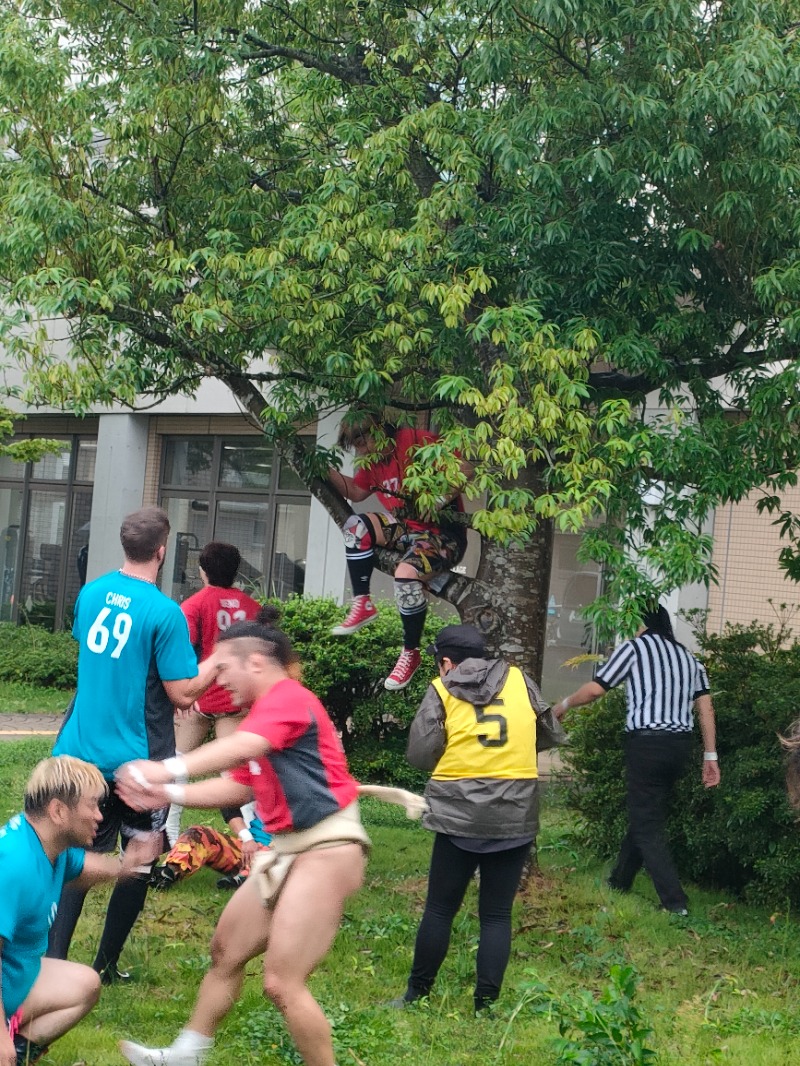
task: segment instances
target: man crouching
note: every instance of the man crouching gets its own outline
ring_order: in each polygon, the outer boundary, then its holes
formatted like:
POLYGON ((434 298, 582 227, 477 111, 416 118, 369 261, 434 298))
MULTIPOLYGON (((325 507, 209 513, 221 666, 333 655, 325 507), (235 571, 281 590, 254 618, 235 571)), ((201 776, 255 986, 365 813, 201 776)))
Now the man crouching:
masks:
POLYGON ((140 864, 150 863, 160 850, 160 841, 149 840, 133 841, 124 854, 124 859, 84 851, 91 845, 101 819, 100 804, 108 788, 98 768, 68 755, 42 760, 34 770, 25 788, 24 813, 13 816, 0 832, 0 1066, 27 1066, 39 1060, 52 1042, 75 1026, 93 1007, 100 996, 100 977, 90 966, 45 957, 49 929, 55 917, 63 885, 69 881, 85 889, 95 884, 132 875, 140 864))

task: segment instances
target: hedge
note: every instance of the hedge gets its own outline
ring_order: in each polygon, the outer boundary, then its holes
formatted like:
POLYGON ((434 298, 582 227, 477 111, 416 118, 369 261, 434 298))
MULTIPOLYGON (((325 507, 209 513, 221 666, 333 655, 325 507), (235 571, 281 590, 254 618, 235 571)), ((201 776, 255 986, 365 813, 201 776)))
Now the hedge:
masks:
POLYGON ((29 624, 19 625, 3 621, 0 625, 0 681, 21 682, 61 689, 75 688, 77 667, 77 644, 70 634, 62 631, 54 633, 39 626, 29 624))

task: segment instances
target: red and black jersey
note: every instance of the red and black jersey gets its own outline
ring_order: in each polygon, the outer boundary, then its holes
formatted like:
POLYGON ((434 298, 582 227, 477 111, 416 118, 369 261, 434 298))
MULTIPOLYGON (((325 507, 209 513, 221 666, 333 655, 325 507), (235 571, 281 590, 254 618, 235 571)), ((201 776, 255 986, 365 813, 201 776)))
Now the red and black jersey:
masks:
MULTIPOLYGON (((236 622, 255 619, 261 606, 250 596, 236 588, 225 588, 209 585, 187 599, 180 605, 188 623, 190 638, 199 662, 210 655, 220 634, 236 622)), ((230 694, 215 683, 197 700, 200 711, 206 714, 237 713, 242 709, 232 704, 230 694)))
MULTIPOLYGON (((403 428, 397 431, 394 438, 394 446, 388 456, 356 471, 353 477, 355 484, 362 489, 375 492, 382 506, 389 512, 400 510, 408 503, 404 498, 403 481, 412 458, 408 452, 421 445, 436 442, 439 438, 433 432, 403 428)), ((411 531, 430 532, 440 532, 439 526, 414 519, 403 518, 404 525, 411 531)), ((457 511, 463 511, 463 500, 459 495, 452 505, 457 511)))
POLYGON ((357 798, 357 783, 350 774, 338 735, 324 707, 316 696, 297 681, 288 678, 279 682, 264 696, 255 702, 239 729, 264 737, 272 748, 266 756, 230 771, 229 777, 253 789, 259 816, 272 833, 306 830, 332 814, 350 805, 357 798))

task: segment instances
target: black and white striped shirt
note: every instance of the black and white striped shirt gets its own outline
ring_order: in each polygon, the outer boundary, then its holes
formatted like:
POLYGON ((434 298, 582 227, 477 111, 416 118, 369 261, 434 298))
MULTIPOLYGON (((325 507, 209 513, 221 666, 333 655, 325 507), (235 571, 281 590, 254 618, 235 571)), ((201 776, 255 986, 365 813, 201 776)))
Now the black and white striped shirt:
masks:
POLYGON ((620 645, 596 673, 595 681, 608 691, 626 681, 627 707, 626 730, 660 730, 672 732, 687 732, 693 729, 692 705, 698 697, 709 692, 708 676, 702 664, 685 648, 654 633, 647 632, 620 645))

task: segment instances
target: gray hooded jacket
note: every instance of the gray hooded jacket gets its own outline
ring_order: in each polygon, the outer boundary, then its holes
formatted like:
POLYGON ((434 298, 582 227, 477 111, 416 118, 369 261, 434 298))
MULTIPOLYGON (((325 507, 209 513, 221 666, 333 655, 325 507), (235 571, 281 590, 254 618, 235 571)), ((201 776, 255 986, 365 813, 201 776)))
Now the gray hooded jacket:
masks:
MULTIPOLYGON (((536 779, 503 779, 471 776, 452 780, 430 780, 424 790, 430 809, 422 820, 427 829, 453 836, 486 839, 505 839, 536 835, 538 827, 538 783, 536 779)), ((407 753, 408 762, 418 769, 433 771, 446 750, 447 740, 445 708, 436 687, 430 685, 411 725, 407 753)), ((506 661, 471 658, 457 665, 443 679, 443 684, 450 694, 479 708, 488 706, 503 689, 511 667, 506 661)), ((547 708, 535 683, 525 674, 530 714, 541 714, 547 708)))

